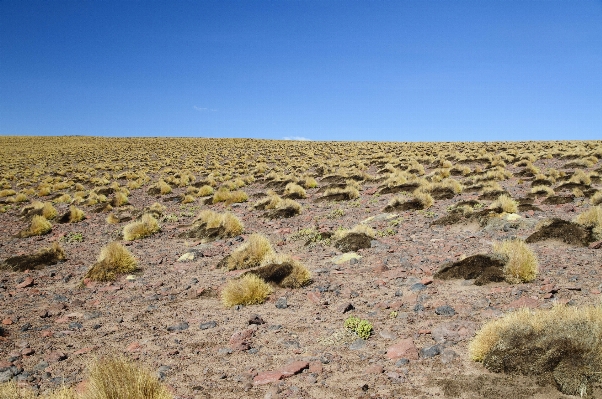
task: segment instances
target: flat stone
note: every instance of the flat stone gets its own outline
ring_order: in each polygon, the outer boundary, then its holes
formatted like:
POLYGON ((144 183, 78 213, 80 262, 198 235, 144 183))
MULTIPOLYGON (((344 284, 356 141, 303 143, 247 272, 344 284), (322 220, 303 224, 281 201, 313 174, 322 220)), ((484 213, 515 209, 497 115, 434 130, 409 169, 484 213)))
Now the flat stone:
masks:
POLYGON ((187 252, 180 256, 177 261, 180 262, 184 262, 191 261, 195 259, 195 253, 193 252, 187 252))
POLYGON ((443 350, 443 351, 440 355, 439 359, 443 364, 447 364, 452 362, 460 356, 451 348, 447 348, 443 350))
POLYGON ((67 355, 65 353, 58 351, 53 351, 46 355, 44 359, 45 360, 49 363, 53 363, 61 361, 67 359, 67 355))
POLYGON ((268 371, 260 373, 258 375, 254 377, 253 381, 253 385, 263 385, 271 383, 278 381, 283 378, 283 374, 279 371, 268 371))
POLYGON ((435 309, 435 313, 438 315, 447 316, 452 316, 456 314, 455 309, 449 305, 442 305, 444 306, 440 306, 435 309))
POLYGON ((442 348, 439 344, 428 347, 422 348, 419 353, 420 357, 425 358, 431 358, 440 354, 442 349, 442 348))
POLYGON ((183 322, 178 323, 178 324, 167 327, 167 331, 173 332, 182 331, 188 329, 189 327, 188 323, 184 322, 183 322))
POLYGON ((248 330, 243 330, 235 332, 231 337, 229 343, 231 350, 244 351, 250 349, 251 342, 250 341, 254 333, 254 329, 246 329, 248 330))
POLYGON ((20 289, 33 286, 34 284, 34 279, 31 277, 26 277, 23 282, 20 283, 15 287, 20 289))
POLYGON ((343 313, 343 314, 350 311, 354 309, 354 308, 353 304, 349 303, 343 303, 337 308, 338 312, 343 313))
POLYGON ((358 260, 362 258, 361 256, 354 252, 349 252, 338 256, 332 259, 331 262, 338 265, 348 262, 353 259, 358 260))
POLYGON ((284 378, 300 373, 303 370, 308 368, 309 366, 309 362, 305 361, 297 361, 290 363, 280 369, 279 372, 281 372, 284 378))
POLYGON ((214 328, 217 326, 217 322, 215 321, 208 321, 210 322, 205 322, 200 324, 199 327, 201 330, 205 330, 209 329, 214 328))
POLYGON ((367 374, 382 374, 384 371, 383 367, 380 365, 375 364, 366 368, 364 372, 367 374))
POLYGON ((415 345, 411 338, 407 338, 399 341, 394 345, 388 348, 386 355, 388 359, 395 360, 403 358, 411 360, 417 360, 419 357, 418 350, 415 345))
POLYGON ((366 344, 366 342, 364 339, 360 338, 359 338, 354 341, 354 342, 350 344, 349 349, 352 350, 360 350, 364 348, 366 344))
POLYGON ((248 324, 252 324, 259 325, 265 324, 265 322, 262 317, 256 314, 252 314, 254 315, 251 315, 248 321, 248 324))
POLYGON ((589 244, 589 248, 594 249, 601 249, 602 247, 602 240, 594 242, 593 242, 589 244))

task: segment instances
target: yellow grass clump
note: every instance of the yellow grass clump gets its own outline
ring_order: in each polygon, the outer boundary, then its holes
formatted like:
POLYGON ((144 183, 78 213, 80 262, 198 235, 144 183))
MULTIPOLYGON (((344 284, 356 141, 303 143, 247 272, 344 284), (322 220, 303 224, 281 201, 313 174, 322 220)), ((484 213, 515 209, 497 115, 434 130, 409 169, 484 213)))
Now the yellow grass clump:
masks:
POLYGON ((504 275, 507 281, 511 283, 530 282, 536 278, 538 271, 538 260, 536 255, 525 242, 519 239, 505 240, 499 243, 495 243, 493 249, 494 253, 505 260, 504 275))
POLYGON ((125 205, 129 203, 129 200, 127 196, 124 192, 119 191, 115 193, 115 194, 112 201, 111 200, 111 205, 114 207, 119 207, 125 205))
POLYGON ((314 177, 305 177, 301 182, 303 187, 307 189, 313 188, 317 187, 318 184, 314 177))
POLYGON ((340 229, 336 231, 332 238, 334 241, 339 240, 351 234, 363 234, 371 238, 376 238, 376 233, 371 227, 366 224, 359 224, 350 229, 340 229))
POLYGON ((244 226, 237 216, 229 212, 221 213, 222 214, 209 210, 203 210, 198 214, 197 220, 206 224, 208 229, 218 228, 220 227, 224 229, 224 237, 234 237, 240 235, 244 230, 244 226))
POLYGON ((220 202, 224 202, 228 205, 234 203, 239 203, 244 202, 248 200, 248 195, 243 191, 230 191, 227 187, 221 186, 216 193, 215 191, 212 201, 213 205, 220 202))
POLYGON ((203 197, 209 196, 213 194, 214 192, 214 190, 212 186, 208 185, 202 185, 204 186, 200 187, 197 193, 198 196, 203 197))
POLYGON ((192 203, 196 201, 194 197, 191 195, 185 195, 183 199, 182 200, 182 204, 192 203))
POLYGON ((265 258, 274 254, 272 247, 267 237, 261 234, 252 234, 245 243, 240 246, 233 251, 228 258, 226 264, 227 270, 237 270, 250 268, 260 266, 265 258))
POLYGON ((16 194, 16 191, 11 189, 8 189, 4 190, 0 190, 0 198, 5 197, 11 196, 16 194))
POLYGON ((97 262, 86 273, 85 278, 89 278, 96 281, 113 281, 118 274, 122 274, 134 272, 137 268, 137 262, 133 255, 122 245, 118 242, 115 241, 110 243, 101 249, 101 252, 97 262))
POLYGON ((19 387, 15 381, 11 381, 0 384, 0 398, 5 399, 37 399, 35 398, 44 399, 76 399, 77 397, 74 390, 67 387, 62 387, 44 395, 40 396, 33 390, 27 387, 19 387))
POLYGON ((72 205, 70 208, 68 220, 69 223, 75 223, 81 221, 85 219, 85 213, 80 209, 72 205))
POLYGON ((423 209, 427 209, 431 207, 434 203, 434 199, 433 198, 428 192, 424 192, 420 190, 415 190, 413 194, 413 199, 419 202, 423 207, 423 209))
POLYGON ((594 205, 598 205, 602 204, 602 191, 597 191, 590 199, 590 204, 596 206, 594 205))
POLYGON ((42 235, 49 233, 51 231, 52 227, 51 223, 43 216, 39 215, 35 215, 32 219, 29 228, 19 233, 19 237, 26 237, 42 235))
POLYGON ((270 285, 260 278, 252 274, 247 274, 238 279, 230 280, 222 290, 221 295, 221 299, 224 306, 229 307, 240 305, 262 304, 273 291, 270 285))
POLYGON ((597 239, 602 238, 602 206, 596 206, 592 207, 578 215, 574 220, 575 222, 584 226, 584 227, 591 228, 594 235, 597 239))
POLYGON ((516 213, 518 210, 518 202, 511 197, 505 194, 503 194, 498 197, 498 199, 491 204, 490 208, 492 209, 497 208, 501 208, 503 212, 512 213, 516 213))
POLYGON ((297 184, 291 182, 286 185, 283 196, 295 196, 295 198, 306 198, 306 192, 304 188, 297 184))
POLYGON ((262 266, 269 265, 275 265, 275 266, 288 264, 292 266, 292 270, 278 285, 284 288, 299 288, 308 285, 311 281, 311 273, 302 263, 295 259, 291 255, 279 254, 272 254, 267 256, 262 262, 262 266))
POLYGON ((139 221, 132 222, 124 227, 123 234, 125 240, 130 241, 147 237, 152 235, 159 231, 160 227, 158 222, 152 215, 148 214, 144 214, 139 221))

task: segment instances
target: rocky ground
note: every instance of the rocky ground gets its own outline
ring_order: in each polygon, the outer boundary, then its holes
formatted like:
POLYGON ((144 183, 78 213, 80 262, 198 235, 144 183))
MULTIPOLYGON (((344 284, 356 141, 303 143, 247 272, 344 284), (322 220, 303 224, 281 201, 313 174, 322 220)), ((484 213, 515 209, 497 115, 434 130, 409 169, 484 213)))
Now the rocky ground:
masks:
MULTIPOLYGON (((13 379, 44 390, 62 383, 79 384, 91 360, 106 355, 122 355, 140 362, 158 374, 179 398, 416 398, 439 397, 485 398, 565 398, 549 383, 532 378, 491 373, 468 357, 467 345, 474 333, 485 322, 519 307, 548 308, 556 301, 573 305, 600 303, 602 254, 599 242, 581 247, 550 240, 529 244, 539 258, 539 275, 532 283, 511 285, 501 282, 478 286, 471 280, 438 280, 432 275, 444 265, 471 255, 490 252, 493 242, 513 237, 525 238, 536 231, 537 222, 553 216, 569 220, 590 207, 588 198, 575 198, 563 205, 542 205, 544 197, 535 197, 533 204, 542 209, 519 212, 521 223, 508 223, 505 215, 492 219, 485 227, 468 223, 431 227, 433 221, 446 214, 451 205, 475 198, 487 207, 492 201, 478 199, 478 193, 466 191, 449 199, 439 200, 427 211, 383 212, 393 194, 378 194, 379 182, 362 182, 359 200, 315 203, 319 187, 308 191, 308 198, 297 200, 305 207, 298 217, 270 220, 252 206, 257 194, 266 192, 265 184, 259 181, 243 188, 250 196, 249 202, 229 206, 246 226, 243 236, 206 243, 177 237, 203 208, 224 211, 225 205, 181 204, 147 195, 146 190, 133 190, 128 200, 134 209, 142 209, 158 200, 166 206, 159 234, 124 244, 138 258, 141 271, 108 284, 82 283, 83 275, 95 261, 102 246, 120 236, 124 224, 106 224, 107 213, 95 213, 83 206, 87 219, 76 224, 54 224, 51 234, 38 237, 14 238, 27 225, 16 206, 0 216, 0 261, 11 256, 33 253, 55 241, 60 241, 68 260, 43 269, 23 272, 3 272, 0 276, 0 318, 4 335, 0 340, 0 381, 13 379), (216 267, 220 260, 256 231, 265 234, 279 253, 292 254, 312 271, 313 283, 301 289, 276 289, 266 304, 225 309, 219 298, 219 290, 233 274, 216 267), (319 243, 305 246, 302 228, 330 232, 341 226, 349 228, 370 217, 366 223, 380 233, 370 245, 346 261, 335 247, 319 243), (351 314, 373 323, 373 335, 365 341, 344 330, 344 322, 351 314), (82 233, 80 243, 73 233, 82 233)), ((513 177, 499 183, 515 198, 525 198, 532 186, 528 178, 513 177)), ((536 166, 560 168, 564 161, 553 159, 536 161, 536 166)), ((602 389, 596 389, 589 397, 602 397, 602 389)), ((60 213, 68 210, 68 205, 56 205, 60 213)), ((510 165, 506 168, 517 173, 522 169, 510 165)), ((599 179, 591 188, 602 189, 599 179)))

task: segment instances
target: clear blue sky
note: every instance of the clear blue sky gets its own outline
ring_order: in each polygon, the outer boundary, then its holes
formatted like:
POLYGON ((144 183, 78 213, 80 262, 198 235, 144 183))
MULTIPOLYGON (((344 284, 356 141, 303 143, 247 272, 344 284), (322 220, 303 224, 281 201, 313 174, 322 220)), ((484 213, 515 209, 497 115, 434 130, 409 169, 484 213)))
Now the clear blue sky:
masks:
POLYGON ((0 0, 0 135, 72 135, 234 137, 272 138, 301 137, 318 140, 464 141, 575 139, 602 139, 602 1, 427 1, 330 1, 326 0, 236 1, 58 1, 0 0))

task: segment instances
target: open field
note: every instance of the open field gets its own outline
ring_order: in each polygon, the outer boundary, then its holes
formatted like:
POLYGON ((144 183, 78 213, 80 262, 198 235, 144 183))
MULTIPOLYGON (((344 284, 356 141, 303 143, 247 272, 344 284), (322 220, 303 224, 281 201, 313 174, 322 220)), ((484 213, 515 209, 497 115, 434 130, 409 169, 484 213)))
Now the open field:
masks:
POLYGON ((525 398, 602 397, 601 351, 592 354, 583 348, 602 348, 602 312, 582 310, 600 303, 602 287, 602 141, 571 142, 409 143, 268 141, 239 139, 117 139, 82 137, 0 137, 0 383, 12 380, 43 393, 65 384, 85 392, 87 366, 101 357, 122 356, 151 370, 177 398, 525 398), (482 341, 472 340, 484 324, 526 307, 519 324, 498 323, 482 341), (556 332, 544 315, 551 308, 560 327, 556 332), (530 319, 537 320, 523 336, 517 333, 530 319), (586 343, 572 344, 581 336, 589 337, 586 343))

